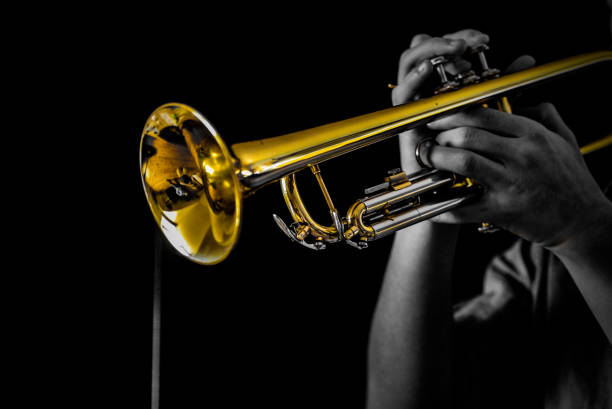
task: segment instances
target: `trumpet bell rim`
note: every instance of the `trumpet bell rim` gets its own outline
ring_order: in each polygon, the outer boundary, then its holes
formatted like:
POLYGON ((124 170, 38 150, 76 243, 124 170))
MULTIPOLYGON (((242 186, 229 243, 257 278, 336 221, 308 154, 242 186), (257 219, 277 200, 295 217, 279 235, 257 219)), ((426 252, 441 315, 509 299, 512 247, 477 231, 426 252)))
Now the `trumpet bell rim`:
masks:
POLYGON ((187 105, 176 103, 168 103, 159 107, 149 116, 142 133, 140 148, 140 174, 147 201, 157 224, 166 238, 177 251, 192 261, 206 265, 216 264, 224 260, 235 246, 240 232, 242 212, 242 189, 236 174, 235 161, 228 148, 210 122, 199 112, 187 105))

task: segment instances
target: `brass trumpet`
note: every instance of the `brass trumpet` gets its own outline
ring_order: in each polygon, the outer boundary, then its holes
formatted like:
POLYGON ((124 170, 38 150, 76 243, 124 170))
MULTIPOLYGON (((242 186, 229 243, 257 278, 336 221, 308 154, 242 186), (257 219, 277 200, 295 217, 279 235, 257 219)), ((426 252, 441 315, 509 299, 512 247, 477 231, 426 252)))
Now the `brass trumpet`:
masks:
POLYGON ((293 221, 289 226, 274 214, 277 225, 292 239, 309 248, 322 249, 329 243, 343 241, 357 248, 364 248, 371 241, 460 206, 478 195, 479 186, 466 177, 429 168, 409 176, 399 171, 391 174, 379 185, 366 189, 366 197, 357 200, 343 217, 337 212, 320 172, 319 163, 382 140, 440 117, 473 106, 502 100, 505 94, 596 64, 612 60, 612 51, 602 51, 572 57, 503 76, 496 75, 492 78, 407 104, 290 134, 227 146, 209 121, 192 107, 176 103, 165 104, 154 111, 147 120, 142 135, 140 151, 141 176, 148 203, 155 219, 165 236, 179 252, 193 261, 203 264, 215 264, 225 259, 237 242, 240 230, 243 198, 265 184, 278 181, 293 221), (309 167, 317 180, 329 208, 332 225, 323 225, 314 221, 301 201, 294 173, 309 167))

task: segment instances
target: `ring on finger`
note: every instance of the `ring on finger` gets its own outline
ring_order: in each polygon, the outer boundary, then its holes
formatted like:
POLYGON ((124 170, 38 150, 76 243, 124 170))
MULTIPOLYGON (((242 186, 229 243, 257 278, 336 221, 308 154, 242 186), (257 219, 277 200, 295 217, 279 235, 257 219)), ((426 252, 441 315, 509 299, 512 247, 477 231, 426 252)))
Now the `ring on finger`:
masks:
POLYGON ((429 149, 431 146, 438 145, 434 137, 425 138, 418 142, 415 148, 415 158, 418 164, 423 168, 431 169, 433 166, 428 165, 423 162, 423 156, 421 152, 422 147, 425 146, 429 149))

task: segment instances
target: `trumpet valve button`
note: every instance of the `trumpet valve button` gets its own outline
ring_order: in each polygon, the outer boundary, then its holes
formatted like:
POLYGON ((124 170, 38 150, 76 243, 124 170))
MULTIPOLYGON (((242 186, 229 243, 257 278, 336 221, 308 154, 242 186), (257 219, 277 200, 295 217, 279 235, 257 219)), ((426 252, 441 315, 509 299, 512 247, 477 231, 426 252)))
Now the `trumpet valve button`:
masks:
POLYGON ((491 69, 489 69, 481 73, 482 78, 485 79, 495 78, 499 76, 500 74, 500 70, 495 68, 491 69))
POLYGON ((458 83, 449 79, 446 73, 444 66, 450 60, 444 56, 438 56, 431 59, 430 58, 430 62, 439 75, 441 81, 441 85, 436 89, 435 94, 455 89, 458 87, 458 83))
POLYGON ((436 89, 434 93, 435 95, 445 92, 455 90, 458 88, 458 84, 454 82, 448 82, 444 84, 443 84, 436 89))
POLYGON ((471 51, 472 54, 476 54, 480 63, 482 70, 481 74, 481 78, 486 79, 496 77, 500 75, 500 70, 495 68, 490 68, 487 60, 485 54, 490 48, 485 44, 480 44, 480 45, 473 47, 471 51))
POLYGON ((457 74, 455 77, 456 81, 461 83, 464 86, 470 85, 476 83, 480 81, 480 77, 474 73, 473 69, 465 72, 457 74))

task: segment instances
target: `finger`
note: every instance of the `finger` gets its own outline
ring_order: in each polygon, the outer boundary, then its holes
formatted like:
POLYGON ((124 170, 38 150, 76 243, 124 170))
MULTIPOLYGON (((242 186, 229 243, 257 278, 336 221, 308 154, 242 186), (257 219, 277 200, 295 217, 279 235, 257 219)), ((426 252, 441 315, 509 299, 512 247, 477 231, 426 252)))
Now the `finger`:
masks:
POLYGON ((458 127, 441 132, 437 135, 436 140, 439 145, 469 150, 485 157, 498 163, 502 164, 517 150, 514 146, 516 143, 516 139, 499 136, 490 132, 478 128, 468 127, 458 127))
MULTIPOLYGON (((510 74, 524 70, 535 66, 535 59, 531 56, 527 55, 523 55, 512 62, 504 71, 504 75, 510 74)), ((522 91, 520 90, 509 93, 507 96, 511 103, 515 103, 522 95, 522 91)))
POLYGON ((456 32, 444 35, 443 38, 452 39, 461 39, 465 41, 468 47, 474 47, 481 44, 487 44, 489 41, 489 37, 488 35, 477 30, 471 29, 465 29, 456 32))
POLYGON ((451 62, 444 65, 445 70, 451 74, 455 75, 462 72, 465 72, 471 69, 471 63, 466 60, 462 58, 457 57, 451 62))
POLYGON ((400 148, 400 159, 402 170, 408 175, 416 172, 422 169, 420 165, 416 162, 415 151, 415 145, 424 137, 416 130, 411 130, 400 134, 398 139, 400 148))
POLYGON ((554 105, 550 103, 540 103, 537 107, 521 108, 518 112, 523 115, 541 123, 549 130, 558 134, 573 146, 578 147, 578 144, 574 134, 571 130, 565 123, 558 112, 554 105))
POLYGON ((545 127, 539 123, 529 118, 518 115, 515 115, 494 109, 480 107, 476 107, 468 111, 465 111, 442 118, 427 124, 430 129, 435 130, 442 131, 458 127, 474 127, 484 129, 496 134, 509 137, 522 137, 531 135, 545 131, 545 127))
POLYGON ((505 174, 503 166, 472 151, 445 146, 433 145, 421 153, 425 162, 435 168, 448 171, 472 178, 480 183, 488 186, 492 186, 502 180, 505 174))
POLYGON ((412 48, 417 46, 426 40, 432 38, 430 35, 426 34, 416 34, 411 41, 410 46, 412 48))
POLYGON ((420 87, 427 79, 434 69, 427 60, 422 62, 419 66, 414 69, 407 74, 391 92, 393 105, 398 105, 403 104, 413 99, 420 87))
POLYGON ((407 50, 401 55, 398 73, 398 84, 406 75, 406 74, 422 61, 440 55, 460 55, 466 50, 466 42, 462 40, 454 40, 439 38, 430 38, 423 41, 418 45, 407 50))
POLYGON ((532 56, 524 55, 519 57, 515 60, 504 70, 504 74, 509 74, 521 71, 531 67, 535 66, 535 60, 532 56))
MULTIPOLYGON (((457 32, 443 35, 443 38, 454 40, 460 39, 465 41, 467 48, 474 47, 481 44, 485 44, 489 42, 489 36, 479 31, 471 29, 464 29, 457 32)), ((454 75, 471 69, 471 63, 464 59, 458 58, 451 63, 445 65, 445 69, 450 73, 454 75)))

